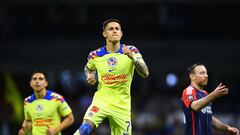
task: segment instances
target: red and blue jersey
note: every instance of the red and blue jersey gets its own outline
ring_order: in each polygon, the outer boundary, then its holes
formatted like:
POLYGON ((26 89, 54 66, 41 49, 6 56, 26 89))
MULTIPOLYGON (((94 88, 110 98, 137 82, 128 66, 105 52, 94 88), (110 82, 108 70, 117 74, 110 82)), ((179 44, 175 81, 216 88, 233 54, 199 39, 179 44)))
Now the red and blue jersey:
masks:
POLYGON ((190 86, 185 89, 182 94, 181 103, 182 101, 182 107, 184 112, 185 118, 184 122, 185 128, 185 135, 211 135, 212 125, 212 116, 211 103, 207 106, 203 108, 199 111, 197 112, 191 109, 191 103, 195 100, 201 99, 202 98, 208 95, 208 93, 204 90, 199 90, 190 85, 190 86))

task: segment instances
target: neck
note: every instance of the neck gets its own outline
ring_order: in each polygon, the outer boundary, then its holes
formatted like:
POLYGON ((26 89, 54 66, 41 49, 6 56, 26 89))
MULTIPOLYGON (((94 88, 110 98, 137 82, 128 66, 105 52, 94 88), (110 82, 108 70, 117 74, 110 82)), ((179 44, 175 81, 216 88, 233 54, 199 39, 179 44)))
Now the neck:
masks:
POLYGON ((34 91, 34 93, 36 97, 37 98, 41 98, 45 97, 47 91, 45 90, 47 89, 44 89, 40 91, 34 91))
POLYGON ((201 86, 197 84, 194 82, 192 82, 191 85, 197 89, 199 90, 203 90, 203 86, 201 86))
POLYGON ((118 51, 120 47, 120 42, 115 42, 117 43, 112 42, 108 42, 106 46, 106 48, 109 53, 113 53, 118 51))

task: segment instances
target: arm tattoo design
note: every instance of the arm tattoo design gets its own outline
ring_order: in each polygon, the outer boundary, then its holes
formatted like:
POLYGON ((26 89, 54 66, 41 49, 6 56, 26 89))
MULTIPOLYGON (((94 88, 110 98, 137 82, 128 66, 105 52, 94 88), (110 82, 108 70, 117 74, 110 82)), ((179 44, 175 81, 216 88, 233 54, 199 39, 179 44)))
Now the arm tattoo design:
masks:
POLYGON ((149 73, 148 67, 147 66, 145 62, 141 62, 137 60, 134 62, 134 63, 136 70, 139 75, 144 78, 148 77, 149 73))

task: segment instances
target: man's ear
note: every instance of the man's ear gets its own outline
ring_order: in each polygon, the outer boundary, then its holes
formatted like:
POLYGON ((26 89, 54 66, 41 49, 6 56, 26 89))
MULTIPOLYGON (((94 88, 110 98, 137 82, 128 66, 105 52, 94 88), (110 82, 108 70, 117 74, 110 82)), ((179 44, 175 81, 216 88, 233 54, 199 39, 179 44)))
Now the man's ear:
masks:
POLYGON ((46 80, 45 87, 49 86, 48 85, 48 82, 46 80))
POLYGON ((102 33, 104 38, 105 37, 106 39, 106 34, 104 30, 102 33))
POLYGON ((189 77, 191 80, 194 79, 194 74, 191 73, 189 76, 189 77))
POLYGON ((29 83, 32 88, 31 80, 29 83))

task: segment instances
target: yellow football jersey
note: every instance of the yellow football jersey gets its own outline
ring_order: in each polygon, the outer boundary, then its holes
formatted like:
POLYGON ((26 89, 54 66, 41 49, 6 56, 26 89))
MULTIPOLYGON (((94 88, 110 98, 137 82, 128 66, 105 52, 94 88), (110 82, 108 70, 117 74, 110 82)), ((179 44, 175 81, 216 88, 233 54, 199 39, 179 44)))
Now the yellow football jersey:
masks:
MULTIPOLYGON (((134 73, 134 64, 130 58, 127 55, 123 54, 122 49, 125 45, 121 44, 120 48, 117 52, 113 53, 108 53, 105 47, 100 48, 89 53, 87 65, 89 69, 93 70, 97 70, 98 80, 98 88, 96 92, 95 93, 93 100, 95 99, 99 101, 100 99, 104 104, 104 105, 109 107, 111 108, 115 108, 131 110, 131 103, 130 88, 134 73)), ((140 53, 136 47, 132 46, 127 46, 138 60, 143 61, 142 57, 140 53)))
MULTIPOLYGON (((24 100, 24 111, 25 119, 27 120, 31 120, 32 122, 32 134, 35 135, 46 135, 46 131, 48 127, 56 127, 61 123, 61 119, 62 115, 64 117, 71 113, 72 111, 71 109, 65 100, 64 97, 59 94, 56 93, 48 90, 45 97, 41 99, 37 99, 34 94, 28 97, 24 100)), ((60 135, 61 135, 61 133, 57 134, 60 135)))

